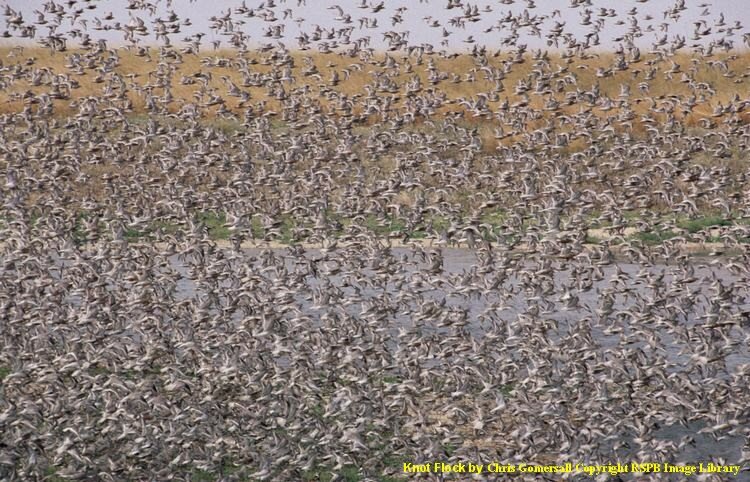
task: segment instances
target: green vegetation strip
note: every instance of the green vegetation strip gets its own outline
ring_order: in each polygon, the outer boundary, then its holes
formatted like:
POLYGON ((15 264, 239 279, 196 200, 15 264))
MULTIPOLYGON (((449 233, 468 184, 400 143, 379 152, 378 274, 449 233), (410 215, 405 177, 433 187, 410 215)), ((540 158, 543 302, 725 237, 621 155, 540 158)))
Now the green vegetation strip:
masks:
MULTIPOLYGON (((466 221, 440 216, 426 216, 419 224, 409 227, 403 218, 385 215, 376 216, 372 214, 359 218, 359 226, 377 236, 394 236, 411 239, 424 239, 449 230, 453 226, 459 228, 466 225, 466 221)), ((684 234, 693 235, 717 228, 748 224, 746 219, 729 219, 712 214, 693 218, 665 218, 660 222, 654 223, 653 228, 629 234, 625 239, 636 240, 648 245, 656 245, 684 234), (661 228, 667 221, 681 232, 671 228, 661 228)), ((258 240, 273 241, 285 244, 304 241, 315 232, 314 224, 308 219, 300 219, 290 215, 282 215, 272 226, 265 226, 261 216, 255 215, 250 218, 244 234, 258 240)), ((129 242, 158 239, 162 234, 173 235, 185 234, 189 228, 184 224, 156 219, 147 227, 138 229, 127 226, 122 233, 123 239, 129 242)), ((230 240, 233 236, 225 212, 201 211, 194 215, 194 222, 206 232, 212 240, 230 240)), ((341 236, 354 221, 334 212, 326 212, 324 216, 326 223, 326 235, 341 236)), ((503 209, 482 214, 478 221, 484 226, 495 232, 507 230, 507 215, 503 209)), ((83 211, 77 215, 70 234, 75 243, 81 245, 94 241, 85 228, 89 215, 83 211)), ((510 236, 490 235, 482 228, 483 239, 491 242, 512 241, 522 238, 525 231, 536 224, 535 220, 527 219, 516 233, 510 236)), ((585 239, 585 244, 597 244, 608 237, 588 233, 585 239)), ((702 240, 710 242, 721 242, 717 236, 704 236, 702 240)), ((606 229, 607 223, 594 222, 592 227, 606 229)), ((622 214, 626 220, 636 217, 632 212, 626 212, 622 214)), ((104 236, 111 235, 101 223, 100 232, 104 236)), ((35 215, 29 221, 35 225, 41 216, 35 215)), ((453 240, 462 237, 461 231, 453 233, 453 240)), ((747 243, 750 239, 742 238, 740 242, 747 243)))

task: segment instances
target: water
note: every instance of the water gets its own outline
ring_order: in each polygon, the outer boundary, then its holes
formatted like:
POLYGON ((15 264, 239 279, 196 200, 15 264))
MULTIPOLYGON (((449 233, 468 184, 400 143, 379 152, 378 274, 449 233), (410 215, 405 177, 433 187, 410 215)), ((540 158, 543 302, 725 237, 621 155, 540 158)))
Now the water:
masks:
MULTIPOLYGON (((692 277, 678 284, 685 274, 669 263, 645 267, 625 262, 590 266, 582 272, 583 263, 568 264, 558 261, 547 266, 518 255, 501 256, 488 262, 474 251, 459 249, 443 249, 442 269, 430 271, 431 261, 407 248, 395 248, 381 258, 362 251, 357 257, 341 256, 310 248, 303 256, 291 255, 287 249, 246 249, 238 256, 226 251, 213 267, 199 267, 192 258, 169 257, 167 264, 150 268, 153 275, 162 275, 175 285, 175 303, 190 303, 193 315, 198 311, 227 330, 245 329, 254 334, 287 330, 295 318, 298 330, 320 328, 332 323, 367 324, 381 334, 390 354, 408 351, 403 333, 416 333, 436 344, 448 340, 471 341, 477 346, 499 340, 511 346, 507 361, 518 366, 515 376, 537 381, 516 387, 516 394, 544 386, 543 379, 569 390, 554 374, 564 372, 567 348, 590 350, 593 362, 603 363, 625 352, 661 361, 663 370, 659 372, 672 387, 681 380, 692 382, 694 391, 680 394, 699 414, 706 409, 697 405, 714 380, 731 382, 743 365, 750 363, 748 343, 736 343, 723 361, 700 364, 697 334, 715 311, 711 303, 721 286, 735 286, 730 304, 721 309, 735 314, 748 310, 742 279, 719 263, 694 258, 692 277), (553 354, 554 366, 528 352, 529 337, 541 336, 553 354), (238 294, 245 292, 257 297, 248 303, 238 302, 238 294), (309 263, 315 263, 319 276, 310 276, 309 263), (590 340, 580 339, 590 328, 590 340)), ((700 433, 712 415, 685 418, 679 409, 672 423, 655 427, 650 435, 666 445, 661 459, 651 454, 649 461, 690 463, 740 460, 743 437, 700 433)), ((648 419, 627 404, 616 401, 626 393, 613 384, 599 383, 590 395, 593 405, 619 411, 623 425, 597 441, 599 453, 610 454, 613 461, 646 461, 638 449, 639 428, 630 423, 648 419)), ((447 351, 429 356, 422 369, 450 370, 465 363, 466 354, 447 351)), ((141 337, 133 326, 123 325, 112 331, 137 346, 141 337)), ((293 365, 293 355, 283 352, 269 355, 280 369, 293 365)), ((735 340, 748 329, 747 324, 720 331, 735 340)), ((174 324, 190 332, 190 319, 173 319, 174 324)), ((80 295, 68 297, 72 306, 81 306, 80 295)), ((666 396, 654 388, 654 399, 663 403, 666 396)), ((591 381, 599 378, 593 373, 584 374, 591 381)), ((131 266, 136 279, 141 268, 131 266)), ((746 472, 734 480, 748 480, 746 472)), ((109 286, 115 292, 123 286, 109 286)))

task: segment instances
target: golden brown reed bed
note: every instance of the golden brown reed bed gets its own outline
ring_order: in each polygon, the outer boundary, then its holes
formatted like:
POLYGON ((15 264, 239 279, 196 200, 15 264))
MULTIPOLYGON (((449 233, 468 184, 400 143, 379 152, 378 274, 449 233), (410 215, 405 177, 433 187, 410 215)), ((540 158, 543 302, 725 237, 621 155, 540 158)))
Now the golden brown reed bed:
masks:
MULTIPOLYGON (((124 48, 106 51, 95 56, 97 60, 81 74, 67 66, 72 55, 93 56, 90 51, 72 49, 65 52, 53 52, 47 49, 1 46, 0 50, 3 72, 0 93, 0 113, 19 113, 24 107, 23 95, 29 93, 37 95, 50 90, 48 85, 32 85, 31 74, 35 69, 45 69, 54 74, 64 74, 78 82, 79 87, 72 90, 70 99, 53 100, 55 115, 64 116, 77 112, 75 100, 104 95, 113 73, 101 71, 101 60, 116 55, 119 59, 112 70, 126 80, 126 93, 136 114, 144 112, 144 92, 150 88, 153 95, 160 96, 165 92, 153 82, 160 63, 167 63, 174 69, 171 93, 174 99, 167 109, 175 113, 184 104, 197 102, 196 92, 201 86, 201 81, 191 85, 180 84, 181 77, 195 78, 195 73, 212 74, 205 90, 221 95, 228 109, 240 115, 239 99, 227 96, 227 80, 241 86, 243 76, 237 71, 238 60, 247 59, 251 71, 266 76, 274 67, 276 52, 202 51, 198 54, 182 54, 179 60, 160 60, 158 48, 149 48, 149 56, 137 56, 132 50, 124 48), (209 66, 206 62, 225 59, 226 67, 209 66)), ((717 103, 725 104, 736 96, 746 97, 750 65, 750 53, 715 54, 708 57, 683 53, 670 57, 645 54, 640 61, 621 71, 614 70, 605 77, 597 77, 597 68, 608 69, 614 65, 615 54, 602 52, 565 60, 555 53, 547 55, 548 60, 535 60, 530 52, 525 54, 523 63, 513 63, 505 78, 499 101, 489 103, 490 110, 495 110, 506 98, 511 105, 522 100, 514 91, 519 80, 529 80, 533 91, 535 75, 540 71, 553 72, 564 69, 576 78, 576 83, 566 85, 564 91, 552 94, 561 102, 569 91, 588 91, 597 83, 602 95, 617 101, 621 85, 629 85, 631 93, 629 103, 636 115, 672 102, 676 98, 685 99, 693 93, 687 83, 681 81, 682 72, 691 72, 695 83, 707 83, 715 93, 709 96, 684 118, 687 125, 697 125, 702 118, 709 117, 717 103), (646 70, 653 66, 658 70, 645 95, 638 89, 646 70), (680 65, 680 73, 666 74, 673 66, 672 62, 680 65), (729 70, 724 70, 722 62, 726 62, 729 70)), ((404 85, 407 80, 419 77, 424 91, 433 88, 444 94, 449 101, 437 114, 463 111, 459 101, 493 90, 494 82, 486 80, 477 59, 467 54, 449 56, 424 55, 421 61, 414 56, 408 57, 401 53, 377 54, 363 62, 356 58, 306 51, 295 51, 290 54, 294 61, 294 83, 281 82, 287 92, 309 85, 309 96, 326 110, 334 108, 339 95, 364 96, 368 85, 373 86, 375 75, 388 75, 399 87, 396 104, 405 102, 404 85), (432 62, 437 71, 447 73, 450 78, 432 86, 428 81, 427 65, 432 62), (320 77, 303 75, 307 62, 315 63, 320 77), (333 71, 339 72, 340 83, 330 82, 333 71), (384 61, 387 54, 396 62, 390 67, 384 61)), ((282 103, 269 95, 267 87, 240 87, 249 92, 252 98, 245 106, 265 102, 265 111, 281 112, 282 103)), ((597 115, 611 115, 618 110, 604 111, 597 106, 574 105, 562 105, 561 112, 572 114, 588 107, 597 115)), ((488 66, 501 67, 515 57, 513 52, 494 54, 487 55, 488 66)), ((528 100, 530 108, 542 109, 550 94, 536 95, 532 93, 528 100)), ((473 118, 469 111, 464 116, 478 125, 487 124, 487 118, 473 118)), ((216 104, 205 109, 205 116, 214 116, 218 108, 216 104)), ((485 138, 493 131, 490 127, 479 133, 485 138)))

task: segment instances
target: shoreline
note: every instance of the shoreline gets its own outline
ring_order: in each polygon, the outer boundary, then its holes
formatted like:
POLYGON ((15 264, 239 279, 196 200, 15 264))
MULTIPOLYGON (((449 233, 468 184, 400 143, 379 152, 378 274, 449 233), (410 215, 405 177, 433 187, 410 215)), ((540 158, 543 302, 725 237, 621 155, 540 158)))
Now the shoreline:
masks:
MULTIPOLYGON (((261 250, 265 249, 280 250, 295 246, 299 246, 305 249, 316 250, 330 249, 335 245, 336 249, 350 247, 361 243, 354 241, 340 241, 329 244, 315 242, 285 243, 277 241, 243 241, 240 245, 241 249, 252 250, 261 250)), ((446 243, 432 239, 413 239, 406 243, 398 239, 381 238, 374 238, 391 248, 406 249, 416 246, 426 249, 439 249, 459 251, 477 251, 480 243, 473 249, 465 242, 446 243)), ((722 243, 704 243, 686 242, 680 244, 678 249, 682 252, 699 257, 718 257, 742 254, 743 250, 740 246, 726 246, 722 243)), ((529 248, 528 244, 520 244, 505 251, 514 254, 532 254, 540 251, 529 248)), ((222 239, 209 240, 221 249, 230 249, 234 246, 230 241, 222 239)), ((615 255, 623 256, 626 246, 615 244, 608 247, 615 255)), ((129 244, 151 244, 164 249, 168 244, 160 241, 148 242, 139 240, 129 244)), ((593 252, 600 246, 596 243, 583 243, 584 251, 593 252)), ((508 247, 491 241, 490 246, 495 250, 501 250, 508 247)), ((661 244, 643 245, 652 250, 661 244)), ((557 254, 550 253, 550 257, 562 257, 557 254)))
MULTIPOLYGON (((727 246, 723 243, 711 242, 704 243, 690 242, 672 242, 668 240, 661 243, 650 244, 641 242, 636 242, 651 253, 664 244, 672 244, 671 249, 699 257, 739 255, 744 251, 750 250, 750 243, 745 250, 742 245, 727 246)), ((261 250, 265 249, 280 250, 296 246, 312 250, 339 249, 367 243, 367 240, 359 241, 342 240, 334 239, 331 243, 309 242, 288 243, 279 241, 245 240, 239 245, 242 250, 261 250)), ((458 240, 446 243, 432 238, 424 239, 415 238, 405 242, 400 238, 381 237, 373 237, 369 240, 376 240, 382 244, 397 249, 407 249, 416 246, 426 249, 444 249, 458 251, 478 251, 483 243, 477 241, 473 249, 467 242, 458 240)), ((524 254, 543 253, 543 248, 532 249, 528 243, 521 243, 508 249, 507 245, 492 241, 488 243, 493 250, 501 250, 514 254, 524 254)), ((122 244, 141 246, 151 245, 161 249, 168 248, 168 242, 139 238, 134 240, 122 240, 122 244)), ((230 240, 205 238, 203 242, 208 242, 222 249, 230 249, 235 246, 230 240)), ((616 255, 621 256, 626 251, 627 245, 619 244, 609 244, 608 248, 616 255)), ((583 251, 595 252, 601 243, 582 243, 583 251)), ((9 241, 0 241, 0 249, 5 249, 9 241)), ((567 257, 556 253, 548 253, 549 256, 562 258, 567 257)), ((91 242, 77 245, 84 248, 92 246, 91 242)), ((613 237, 601 238, 601 242, 611 241, 613 237)), ((580 253, 570 253, 573 258, 580 253)), ((543 244, 546 240, 540 240, 539 245, 543 244)))

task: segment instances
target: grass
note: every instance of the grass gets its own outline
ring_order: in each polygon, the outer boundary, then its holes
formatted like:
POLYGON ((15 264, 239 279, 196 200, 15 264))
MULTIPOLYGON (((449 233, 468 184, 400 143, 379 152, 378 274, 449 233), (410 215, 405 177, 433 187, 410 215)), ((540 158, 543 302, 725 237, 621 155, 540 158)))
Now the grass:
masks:
POLYGON ((679 235, 673 231, 669 230, 656 230, 658 231, 645 232, 641 232, 637 233, 632 236, 633 238, 641 241, 645 244, 650 245, 654 245, 662 243, 662 242, 673 238, 679 235))
MULTIPOLYGON (((229 476, 240 482, 256 482, 250 475, 255 469, 235 464, 228 460, 222 460, 221 474, 214 471, 202 469, 195 467, 189 469, 189 481, 194 482, 217 482, 229 476)), ((301 480, 305 482, 331 482, 337 475, 343 482, 359 482, 364 480, 361 469, 353 465, 347 465, 337 472, 325 467, 317 466, 301 474, 301 480)), ((44 480, 51 482, 64 482, 69 480, 57 475, 58 467, 48 466, 44 471, 44 480)), ((404 459, 396 457, 385 457, 381 466, 398 470, 402 465, 404 459)), ((407 478, 389 475, 374 476, 378 482, 405 482, 407 478)))
POLYGON ((107 375, 111 373, 110 370, 103 366, 96 365, 92 365, 89 369, 89 373, 93 376, 103 375, 107 375))
POLYGON ((491 225, 500 225, 507 221, 507 212, 504 210, 496 210, 484 213, 479 220, 483 223, 487 223, 491 225))
POLYGON ((218 480, 218 476, 215 475, 211 472, 199 469, 194 469, 191 473, 191 482, 212 482, 218 480))
POLYGON ((339 475, 343 481, 350 482, 358 482, 362 480, 362 477, 358 468, 352 465, 348 465, 343 467, 338 474, 326 468, 318 467, 306 472, 302 475, 302 480, 306 482, 329 482, 334 479, 334 475, 339 475))
POLYGON ((10 367, 8 366, 3 365, 1 366, 0 367, 0 382, 2 382, 12 371, 10 367))
POLYGON ((104 366, 97 365, 93 365, 88 369, 88 373, 93 377, 101 375, 107 376, 111 374, 115 374, 129 380, 138 380, 147 375, 159 375, 161 372, 162 366, 158 365, 154 365, 140 369, 130 369, 113 371, 104 366))
MULTIPOLYGON (((235 480, 242 482, 256 482, 249 476, 254 470, 248 467, 241 466, 225 461, 222 465, 222 475, 208 470, 194 468, 190 470, 190 482, 217 482, 231 476, 235 480)), ((327 467, 317 466, 301 474, 300 479, 305 482, 330 482, 338 476, 343 482, 359 482, 365 479, 360 468, 353 465, 347 465, 337 472, 327 467)), ((380 465, 384 467, 400 471, 404 459, 397 457, 385 457, 380 465)), ((407 482, 407 478, 394 475, 381 475, 373 476, 379 482, 407 482)), ((47 479, 59 482, 66 479, 58 478, 47 479)), ((56 471, 52 467, 51 475, 56 471)), ((372 476, 369 480, 373 480, 372 476)))
POLYGON ((380 217, 373 215, 368 215, 365 220, 364 226, 376 234, 381 235, 404 231, 406 227, 405 223, 401 220, 390 216, 380 217))
POLYGON ((224 213, 210 212, 201 212, 196 216, 198 222, 205 226, 208 230, 209 235, 212 239, 223 240, 229 239, 231 233, 226 225, 226 216, 224 213))
POLYGON ((87 213, 79 213, 76 218, 72 233, 73 242, 77 245, 85 244, 88 240, 87 234, 84 228, 83 222, 87 217, 87 213))
POLYGON ((69 479, 64 478, 57 475, 57 468, 53 466, 48 466, 44 472, 45 475, 44 480, 47 482, 67 482, 69 479))
POLYGON ((128 241, 134 241, 142 238, 148 235, 148 231, 141 231, 129 228, 124 231, 123 237, 128 241))
POLYGON ((599 244, 602 240, 602 239, 596 236, 591 235, 587 234, 585 239, 585 243, 588 244, 599 244))
POLYGON ((176 224, 162 221, 154 221, 152 224, 152 228, 151 232, 160 232, 166 234, 174 234, 178 232, 180 228, 176 224))
MULTIPOLYGON (((690 234, 700 233, 712 228, 731 226, 735 224, 733 221, 724 217, 707 213, 705 215, 690 219, 686 218, 677 219, 674 223, 674 225, 690 234)), ((655 245, 679 236, 679 233, 670 229, 654 229, 656 230, 639 232, 630 237, 639 240, 648 245, 655 245)), ((709 242, 717 242, 721 239, 716 236, 709 236, 706 240, 709 242)))
MULTIPOLYGON (((380 236, 396 236, 414 239, 431 238, 453 226, 459 229, 477 221, 488 226, 490 231, 481 230, 487 241, 523 241, 525 233, 540 220, 536 214, 522 213, 519 218, 508 216, 515 199, 480 182, 460 189, 441 186, 439 177, 425 171, 423 178, 425 186, 422 190, 406 190, 390 197, 391 203, 384 212, 360 216, 362 212, 325 212, 326 234, 339 237, 358 228, 380 236), (418 194, 425 197, 427 204, 438 202, 451 206, 455 215, 445 216, 431 211, 416 213, 418 194), (478 210, 478 206, 491 199, 497 203, 490 208, 478 210), (439 198, 432 188, 440 189, 439 198)), ((107 196, 106 192, 93 193, 85 190, 93 186, 100 187, 103 174, 120 179, 137 173, 135 167, 105 161, 94 163, 86 161, 81 166, 91 179, 85 186, 72 184, 68 214, 76 213, 66 226, 67 234, 79 245, 93 242, 94 235, 85 230, 89 214, 85 212, 83 199, 107 196)), ((288 244, 307 241, 310 233, 317 235, 313 213, 304 208, 290 213, 271 216, 281 222, 270 229, 264 224, 265 217, 261 214, 248 216, 249 228, 244 234, 256 238, 288 244)), ((748 222, 744 220, 722 217, 711 207, 699 202, 700 216, 692 218, 677 218, 664 206, 652 208, 661 219, 667 220, 683 233, 694 234, 712 228, 748 222)), ((217 203, 207 203, 193 207, 185 216, 204 227, 211 239, 228 241, 233 236, 227 224, 227 213, 216 207, 217 203)), ((186 219, 172 220, 167 213, 145 225, 126 227, 122 235, 127 242, 159 239, 161 234, 178 235, 186 231, 186 219)), ((205 172, 191 173, 180 181, 203 194, 228 185, 227 167, 208 159, 205 172)), ((375 181, 397 161, 387 156, 373 156, 361 155, 365 174, 375 181)), ((633 234, 631 238, 654 244, 678 236, 675 231, 653 227, 651 231, 633 234)), ((219 131, 238 128, 237 122, 215 119, 201 122, 196 129, 219 131)), ((181 127, 188 128, 185 121, 158 116, 148 119, 142 113, 128 114, 135 123, 153 122, 157 124, 180 123, 181 127)), ((605 227, 612 220, 594 218, 599 211, 594 208, 584 214, 593 227, 605 227)), ((620 213, 631 228, 643 213, 635 208, 620 213)), ((40 188, 27 203, 41 206, 50 196, 40 188)), ((415 124, 404 127, 410 131, 425 136, 424 125, 415 124)), ((158 166, 150 166, 140 176, 155 176, 159 180, 158 166)), ((111 233, 102 223, 98 229, 97 236, 106 239, 111 233)), ((241 158, 239 153, 229 150, 226 158, 231 161, 241 158)), ((275 191, 258 188, 258 196, 276 195, 275 191)), ((486 162, 487 173, 492 173, 493 161, 488 158, 476 162, 486 162)), ((588 236, 585 242, 595 244, 602 241, 597 235, 588 236)), ((445 125, 436 124, 438 134, 448 136, 445 125)), ((37 221, 41 213, 44 223, 49 222, 42 209, 33 215, 37 221)), ((561 217, 564 226, 574 213, 567 212, 561 217)), ((272 127, 271 135, 285 135, 275 131, 272 127)), ((354 135, 363 137, 368 134, 364 131, 354 135)), ((462 237, 458 231, 452 239, 462 237)), ((152 160, 144 157, 146 164, 152 160)), ((470 123, 461 121, 468 128, 470 123)), ((257 167, 265 167, 261 161, 257 167)), ((453 154, 445 153, 446 159, 453 154)))
POLYGON ((454 444, 450 443, 445 443, 442 447, 443 450, 446 456, 446 457, 450 458, 456 450, 457 448, 454 444))
POLYGON ((234 480, 241 482, 254 482, 254 479, 250 478, 250 474, 255 471, 249 467, 247 467, 233 463, 231 460, 223 459, 221 463, 221 474, 218 474, 213 471, 197 468, 193 468, 190 473, 190 480, 193 482, 217 482, 221 480, 226 480, 226 476, 232 476, 234 480))
MULTIPOLYGON (((384 214, 376 215, 372 214, 359 218, 360 227, 378 236, 398 235, 417 240, 429 238, 448 229, 451 225, 464 226, 471 220, 467 211, 461 218, 449 219, 443 216, 427 215, 421 222, 408 226, 404 215, 400 217, 384 214)), ((250 218, 248 234, 255 238, 287 244, 306 241, 309 234, 314 232, 312 221, 303 216, 285 214, 280 217, 280 224, 272 231, 267 231, 260 216, 250 218)), ((668 215, 661 219, 688 234, 695 234, 714 228, 746 224, 747 220, 733 220, 707 211, 695 218, 675 218, 668 215)), ((147 227, 136 228, 126 227, 123 233, 125 241, 132 242, 158 239, 161 234, 176 235, 186 230, 185 225, 172 221, 155 220, 147 227)), ((211 211, 199 211, 193 215, 194 221, 205 228, 210 239, 225 241, 231 239, 232 233, 227 225, 227 216, 225 212, 211 211)), ((678 232, 671 229, 661 228, 657 225, 651 230, 634 233, 628 237, 650 245, 654 245, 678 236, 678 232)), ((79 245, 94 241, 94 237, 85 230, 84 222, 90 215, 82 211, 77 213, 70 234, 74 242, 79 245)), ((342 213, 326 213, 329 229, 328 234, 336 237, 344 234, 354 221, 342 213)), ((496 231, 504 226, 507 221, 505 210, 499 209, 479 215, 479 221, 496 231)), ((597 235, 587 234, 584 243, 589 244, 598 244, 604 239, 597 235)), ((521 235, 534 224, 534 220, 526 219, 516 236, 521 235)), ((501 241, 502 235, 491 235, 483 230, 483 236, 492 242, 501 241)), ((110 236, 109 232, 102 226, 97 236, 110 236)), ((627 213, 626 220, 634 217, 634 213, 627 213)), ((36 215, 32 224, 37 223, 40 217, 36 215)), ((596 222, 599 227, 608 223, 596 222)), ((710 241, 718 236, 712 235, 710 241)))
POLYGON ((677 220, 677 226, 688 231, 691 234, 699 232, 714 227, 729 226, 733 225, 732 221, 718 216, 708 216, 704 217, 701 217, 694 219, 677 220))

